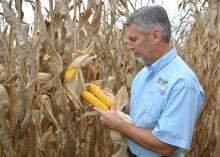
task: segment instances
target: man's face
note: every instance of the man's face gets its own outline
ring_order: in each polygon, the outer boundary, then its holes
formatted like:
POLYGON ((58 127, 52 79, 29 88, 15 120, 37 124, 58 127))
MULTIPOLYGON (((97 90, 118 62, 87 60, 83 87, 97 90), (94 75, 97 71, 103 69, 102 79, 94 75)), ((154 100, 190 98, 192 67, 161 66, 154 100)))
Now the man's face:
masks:
POLYGON ((150 31, 148 34, 144 34, 144 33, 140 31, 139 27, 135 24, 131 24, 131 25, 127 27, 127 33, 128 41, 127 45, 128 49, 132 50, 135 55, 139 59, 143 60, 145 63, 150 64, 151 64, 154 56, 154 47, 153 40, 151 37, 150 31))

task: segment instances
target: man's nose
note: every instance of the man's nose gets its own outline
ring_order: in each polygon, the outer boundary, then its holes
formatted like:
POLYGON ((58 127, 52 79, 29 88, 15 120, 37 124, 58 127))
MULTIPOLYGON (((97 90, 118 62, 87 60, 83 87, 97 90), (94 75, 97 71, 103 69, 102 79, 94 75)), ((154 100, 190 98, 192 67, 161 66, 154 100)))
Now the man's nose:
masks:
POLYGON ((130 49, 134 49, 134 44, 132 42, 128 42, 127 44, 127 48, 130 49))

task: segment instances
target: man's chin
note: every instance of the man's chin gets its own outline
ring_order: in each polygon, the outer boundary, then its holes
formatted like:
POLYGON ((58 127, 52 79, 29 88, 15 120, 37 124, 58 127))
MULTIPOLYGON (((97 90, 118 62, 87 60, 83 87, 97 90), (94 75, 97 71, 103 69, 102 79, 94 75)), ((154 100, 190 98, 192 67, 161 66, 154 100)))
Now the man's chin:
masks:
POLYGON ((142 57, 138 57, 137 59, 139 63, 144 64, 146 64, 146 62, 142 57))

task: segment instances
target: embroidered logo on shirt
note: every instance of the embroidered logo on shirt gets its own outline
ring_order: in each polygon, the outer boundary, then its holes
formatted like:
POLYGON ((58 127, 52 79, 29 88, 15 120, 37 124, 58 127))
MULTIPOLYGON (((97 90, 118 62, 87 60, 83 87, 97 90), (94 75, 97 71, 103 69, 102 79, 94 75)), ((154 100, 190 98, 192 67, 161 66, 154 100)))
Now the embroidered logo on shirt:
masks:
POLYGON ((167 88, 168 82, 169 84, 168 80, 164 79, 161 77, 159 77, 157 82, 158 84, 158 88, 161 93, 165 93, 167 88))

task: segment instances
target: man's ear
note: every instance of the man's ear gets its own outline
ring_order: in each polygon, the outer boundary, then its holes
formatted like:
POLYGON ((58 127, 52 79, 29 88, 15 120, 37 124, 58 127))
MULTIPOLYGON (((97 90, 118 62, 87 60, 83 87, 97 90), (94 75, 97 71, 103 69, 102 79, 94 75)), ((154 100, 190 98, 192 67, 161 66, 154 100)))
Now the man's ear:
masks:
POLYGON ((152 31, 152 35, 154 43, 156 44, 162 40, 162 33, 160 29, 158 28, 154 28, 152 31))

